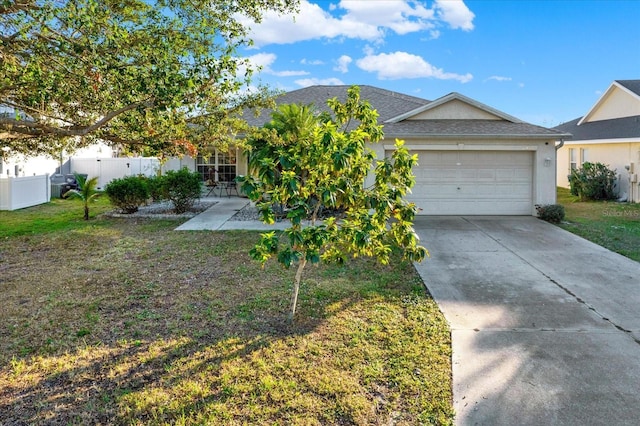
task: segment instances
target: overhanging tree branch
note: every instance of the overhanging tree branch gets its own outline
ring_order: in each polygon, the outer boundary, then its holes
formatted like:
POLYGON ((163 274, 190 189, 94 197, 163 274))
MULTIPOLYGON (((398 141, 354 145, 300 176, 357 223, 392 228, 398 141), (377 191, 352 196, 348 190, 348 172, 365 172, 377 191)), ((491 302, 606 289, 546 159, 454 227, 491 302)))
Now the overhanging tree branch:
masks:
POLYGON ((129 105, 108 113, 102 118, 91 125, 85 126, 72 125, 67 127, 59 127, 41 122, 37 122, 28 120, 19 120, 12 118, 0 118, 0 128, 6 127, 11 129, 10 132, 0 133, 0 138, 12 138, 10 133, 15 133, 24 137, 36 137, 46 135, 54 135, 64 137, 85 136, 104 126, 119 115, 140 107, 153 107, 153 102, 149 101, 145 101, 129 105))
POLYGON ((49 145, 55 148, 54 140, 84 135, 79 144, 89 144, 98 139, 126 144, 136 148, 145 143, 152 154, 204 146, 212 141, 223 143, 220 134, 230 134, 234 109, 257 105, 264 100, 264 94, 255 98, 244 98, 241 91, 251 72, 240 75, 236 50, 247 41, 248 27, 237 16, 253 17, 257 22, 266 11, 285 13, 295 11, 299 0, 274 0, 219 2, 207 0, 126 0, 65 0, 47 1, 25 0, 0 0, 0 15, 3 19, 0 40, 0 105, 12 108, 18 115, 0 114, 0 137, 13 153, 30 153, 35 145, 39 153, 49 145), (192 122, 200 129, 217 132, 209 136, 194 130, 192 122), (196 119, 191 118, 194 111, 202 115, 196 119))

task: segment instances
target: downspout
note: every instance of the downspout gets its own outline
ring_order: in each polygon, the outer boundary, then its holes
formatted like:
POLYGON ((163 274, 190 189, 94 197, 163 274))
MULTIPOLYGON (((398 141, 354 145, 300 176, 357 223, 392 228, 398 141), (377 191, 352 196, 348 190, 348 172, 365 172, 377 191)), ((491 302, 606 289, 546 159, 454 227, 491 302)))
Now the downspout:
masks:
MULTIPOLYGON (((555 153, 556 151, 555 160, 555 168, 554 173, 556 185, 557 186, 558 179, 557 174, 558 169, 557 160, 557 151, 564 146, 565 140, 564 142, 564 138, 561 138, 559 144, 555 146, 555 153)), ((554 196, 555 202, 556 204, 557 202, 557 196, 554 196)))

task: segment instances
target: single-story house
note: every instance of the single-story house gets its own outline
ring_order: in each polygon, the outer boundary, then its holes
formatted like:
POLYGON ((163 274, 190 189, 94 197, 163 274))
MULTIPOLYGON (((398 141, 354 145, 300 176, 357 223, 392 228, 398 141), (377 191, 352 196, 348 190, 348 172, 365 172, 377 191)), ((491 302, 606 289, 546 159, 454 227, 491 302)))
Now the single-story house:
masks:
MULTIPOLYGON (((571 136, 564 132, 530 124, 458 93, 452 93, 433 101, 365 85, 360 87, 362 99, 369 101, 379 114, 379 123, 383 124, 384 140, 371 146, 379 158, 383 158, 394 149, 395 139, 404 139, 407 149, 418 154, 419 164, 414 170, 416 184, 408 198, 420 208, 420 214, 431 215, 536 215, 535 205, 552 204, 556 202, 556 141, 571 136)), ((319 109, 327 110, 326 101, 331 98, 345 99, 348 86, 312 86, 283 94, 275 100, 279 104, 312 104, 319 109)), ((259 117, 245 116, 251 125, 260 126, 270 120, 270 111, 266 110, 259 117)), ((238 170, 241 174, 247 166, 238 164, 238 170)))
POLYGON ((574 136, 571 141, 567 141, 558 151, 558 161, 557 165, 558 185, 562 187, 569 187, 568 176, 572 169, 578 168, 585 162, 606 164, 610 169, 615 169, 618 175, 619 198, 634 202, 640 201, 640 189, 638 179, 640 163, 640 80, 615 80, 585 115, 555 127, 557 131, 570 133, 574 136))
MULTIPOLYGON (((395 150, 395 139, 403 139, 407 148, 419 156, 419 164, 414 170, 416 184, 408 198, 420 208, 419 214, 432 215, 536 215, 535 205, 552 204, 556 202, 556 141, 570 137, 567 133, 530 124, 458 93, 452 93, 432 101, 363 84, 360 88, 361 99, 368 101, 379 113, 379 123, 383 124, 384 140, 371 146, 378 158, 383 158, 395 150)), ((209 155, 201 155, 196 158, 171 159, 162 168, 171 169, 186 167, 201 174, 203 180, 232 181, 237 175, 248 174, 247 154, 237 149, 226 152, 216 150, 209 155)), ((284 93, 275 100, 279 104, 313 104, 317 109, 328 111, 327 100, 336 97, 344 102, 349 85, 335 86, 313 86, 284 93)), ((72 171, 93 175, 104 175, 105 184, 111 174, 105 172, 108 165, 106 159, 95 158, 70 162, 72 171)), ((263 110, 261 115, 246 114, 244 118, 252 125, 260 127, 271 120, 271 110, 263 110)), ((125 172, 132 172, 133 163, 126 159, 112 159, 127 161, 125 172)))

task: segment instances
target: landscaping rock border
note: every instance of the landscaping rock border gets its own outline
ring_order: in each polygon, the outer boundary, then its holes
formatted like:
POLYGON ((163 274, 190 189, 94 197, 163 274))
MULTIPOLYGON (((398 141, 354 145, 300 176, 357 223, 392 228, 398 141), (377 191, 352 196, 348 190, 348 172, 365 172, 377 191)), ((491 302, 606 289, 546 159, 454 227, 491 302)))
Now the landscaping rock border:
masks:
POLYGON ((173 204, 168 201, 153 203, 149 205, 141 206, 137 212, 129 214, 125 214, 118 210, 114 210, 110 212, 105 213, 105 216, 121 218, 144 218, 167 219, 172 219, 191 218, 206 210, 217 203, 217 201, 208 201, 200 200, 195 203, 190 211, 180 214, 173 213, 173 204))

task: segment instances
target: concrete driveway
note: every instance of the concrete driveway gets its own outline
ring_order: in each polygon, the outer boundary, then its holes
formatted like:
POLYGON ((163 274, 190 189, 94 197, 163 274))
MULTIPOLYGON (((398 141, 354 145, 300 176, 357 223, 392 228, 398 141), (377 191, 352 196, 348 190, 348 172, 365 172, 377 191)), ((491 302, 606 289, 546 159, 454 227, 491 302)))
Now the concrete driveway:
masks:
POLYGON ((432 257, 415 266, 452 328, 454 405, 458 425, 640 425, 640 264, 589 242, 533 217, 419 217, 414 225, 432 257))

